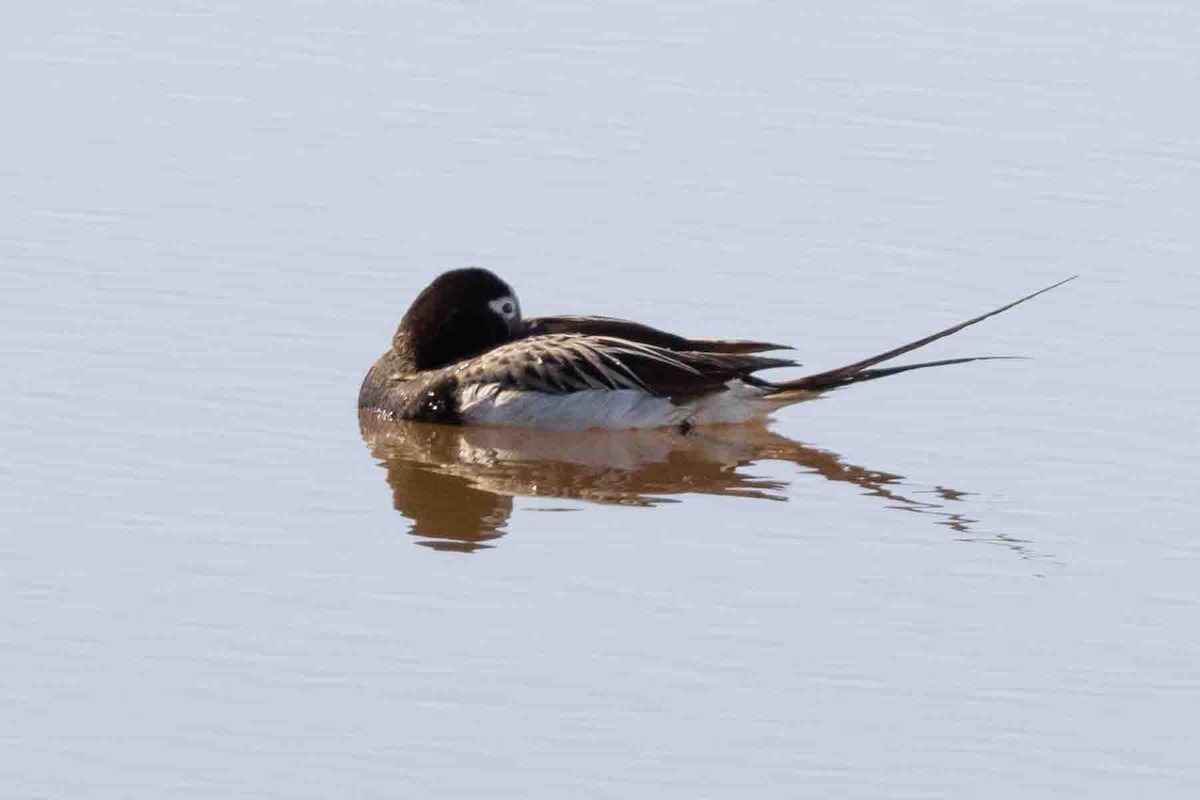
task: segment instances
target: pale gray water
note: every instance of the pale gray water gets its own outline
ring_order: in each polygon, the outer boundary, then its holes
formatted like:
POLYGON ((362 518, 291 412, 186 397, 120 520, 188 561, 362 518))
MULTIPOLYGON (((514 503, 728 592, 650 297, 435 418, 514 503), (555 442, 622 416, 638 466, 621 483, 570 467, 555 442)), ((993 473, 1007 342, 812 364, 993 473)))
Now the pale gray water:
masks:
POLYGON ((1189 797, 1200 792, 1195 736, 1200 700, 1197 406, 1200 11, 1175 3, 855 5, 843 8, 606 5, 50 3, 8 11, 3 31, 5 115, 0 194, 4 374, 0 538, 0 795, 5 798, 780 797, 1189 797), (1081 280, 929 349, 930 357, 1021 353, 1035 360, 945 368, 860 386, 780 414, 772 431, 695 444, 621 439, 594 448, 603 464, 562 466, 551 444, 517 461, 445 460, 450 447, 475 454, 477 441, 440 437, 381 470, 360 436, 354 403, 359 381, 415 292, 442 269, 468 264, 491 267, 517 287, 527 314, 590 312, 630 317, 685 333, 788 341, 814 370, 871 354, 1079 272, 1081 280), (503 533, 470 554, 418 544, 399 474, 435 455, 432 481, 457 481, 503 533))

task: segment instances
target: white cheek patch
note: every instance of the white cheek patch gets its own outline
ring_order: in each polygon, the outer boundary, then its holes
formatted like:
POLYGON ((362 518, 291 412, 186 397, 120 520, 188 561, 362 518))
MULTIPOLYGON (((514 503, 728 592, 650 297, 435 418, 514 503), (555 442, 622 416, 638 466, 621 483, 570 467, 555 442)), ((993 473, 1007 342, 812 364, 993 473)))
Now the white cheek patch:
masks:
POLYGON ((508 320, 518 319, 520 315, 519 305, 515 297, 507 295, 490 301, 489 300, 488 305, 491 310, 503 319, 508 320))

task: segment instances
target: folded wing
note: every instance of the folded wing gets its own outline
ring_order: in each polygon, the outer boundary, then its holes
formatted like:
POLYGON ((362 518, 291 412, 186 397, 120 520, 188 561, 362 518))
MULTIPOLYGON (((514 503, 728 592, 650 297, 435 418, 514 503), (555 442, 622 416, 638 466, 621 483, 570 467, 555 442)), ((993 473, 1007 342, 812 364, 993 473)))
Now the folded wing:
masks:
POLYGON ((468 384, 498 384, 503 388, 557 394, 594 390, 613 391, 631 389, 678 401, 714 392, 735 378, 756 384, 762 383, 750 375, 757 370, 797 365, 792 360, 737 353, 669 350, 658 346, 611 336, 571 334, 549 334, 520 339, 485 353, 458 368, 458 378, 468 384))
POLYGON ((756 341, 713 339, 691 339, 667 332, 642 324, 626 320, 601 316, 566 315, 534 318, 524 321, 521 336, 532 337, 554 334, 573 334, 610 337, 673 351, 684 352, 738 354, 745 354, 792 348, 786 345, 756 341))

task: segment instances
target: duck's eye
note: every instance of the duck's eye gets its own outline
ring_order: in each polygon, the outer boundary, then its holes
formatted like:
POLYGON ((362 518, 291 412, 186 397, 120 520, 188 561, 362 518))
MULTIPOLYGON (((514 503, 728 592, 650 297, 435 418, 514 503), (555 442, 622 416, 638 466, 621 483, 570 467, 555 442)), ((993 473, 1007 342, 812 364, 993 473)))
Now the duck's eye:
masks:
POLYGON ((511 321, 519 318, 519 312, 517 302, 515 298, 510 295, 501 297, 488 301, 488 307, 495 313, 507 321, 511 321))

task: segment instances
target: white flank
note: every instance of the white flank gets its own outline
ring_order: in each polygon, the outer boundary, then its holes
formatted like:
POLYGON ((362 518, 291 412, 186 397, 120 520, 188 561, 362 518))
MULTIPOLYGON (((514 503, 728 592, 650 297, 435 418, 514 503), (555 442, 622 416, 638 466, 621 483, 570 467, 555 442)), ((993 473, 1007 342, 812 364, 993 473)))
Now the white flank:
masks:
POLYGON ((460 411, 467 424, 526 427, 560 430, 654 428, 680 425, 686 421, 696 425, 745 422, 768 413, 777 406, 763 400, 765 390, 733 379, 726 384, 727 389, 687 404, 676 405, 669 400, 635 389, 577 391, 561 394, 504 388, 496 383, 468 386, 462 391, 460 411))
POLYGON ((638 390, 588 390, 559 394, 503 388, 500 384, 484 384, 464 388, 461 397, 460 413, 468 424, 531 427, 556 430, 581 430, 589 428, 650 428, 667 426, 680 423, 687 413, 666 399, 652 396, 638 390))
POLYGON ((688 417, 694 425, 743 423, 755 418, 764 416, 775 409, 777 405, 763 400, 768 391, 760 387, 747 384, 740 380, 734 379, 726 383, 726 390, 706 396, 690 404, 688 417))

